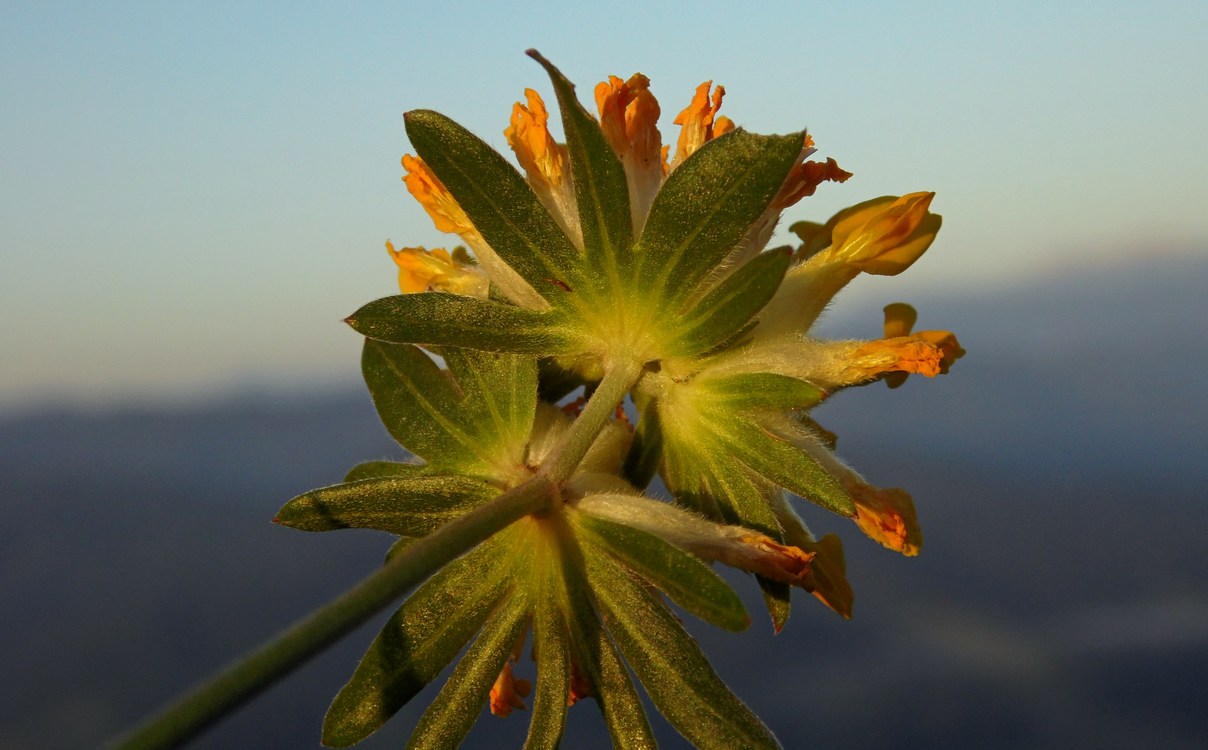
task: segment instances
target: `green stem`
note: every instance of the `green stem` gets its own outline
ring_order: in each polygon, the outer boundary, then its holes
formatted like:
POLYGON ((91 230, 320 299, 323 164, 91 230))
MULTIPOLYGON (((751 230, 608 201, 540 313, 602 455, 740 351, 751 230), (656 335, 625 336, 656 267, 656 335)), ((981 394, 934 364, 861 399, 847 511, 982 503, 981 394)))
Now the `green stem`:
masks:
POLYGON ((177 747, 369 619, 448 562, 520 518, 550 506, 556 495, 556 487, 539 475, 405 548, 391 561, 350 590, 281 633, 241 661, 234 664, 113 744, 113 750, 142 750, 177 747))
POLYGON ((255 652, 202 685, 114 744, 112 750, 145 750, 178 747, 386 607, 439 568, 518 519, 549 507, 558 494, 557 487, 572 474, 606 423, 641 375, 641 364, 623 361, 610 369, 550 459, 533 478, 405 548, 386 565, 341 596, 283 632, 255 652))
POLYGON ((629 390, 637 383, 642 371, 641 363, 622 360, 608 370, 582 411, 560 443, 553 455, 542 464, 538 475, 543 475, 557 486, 569 478, 618 406, 624 399, 629 390))

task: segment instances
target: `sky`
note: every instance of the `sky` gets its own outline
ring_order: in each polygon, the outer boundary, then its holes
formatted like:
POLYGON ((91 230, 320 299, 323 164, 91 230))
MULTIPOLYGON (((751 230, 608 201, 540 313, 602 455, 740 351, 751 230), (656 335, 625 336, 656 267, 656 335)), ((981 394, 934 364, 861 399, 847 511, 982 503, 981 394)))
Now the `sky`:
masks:
POLYGON ((852 298, 920 299, 952 292, 971 294, 1086 267, 1208 253, 1207 51, 1208 3, 922 3, 658 3, 647 0, 577 8, 529 3, 5 3, 0 47, 0 412, 60 404, 184 403, 235 388, 283 389, 355 380, 361 340, 339 322, 366 301, 398 291, 384 242, 450 246, 402 186, 399 158, 409 151, 401 114, 415 108, 439 109, 502 150, 510 106, 531 86, 553 101, 543 71, 522 52, 535 46, 577 84, 585 102, 597 80, 645 72, 662 104, 664 140, 675 138, 670 121, 704 79, 726 85, 722 113, 755 132, 789 132, 807 125, 821 150, 856 175, 844 185, 827 185, 788 212, 785 220, 823 220, 841 207, 880 195, 933 189, 945 228, 927 256, 899 278, 862 280, 852 298))

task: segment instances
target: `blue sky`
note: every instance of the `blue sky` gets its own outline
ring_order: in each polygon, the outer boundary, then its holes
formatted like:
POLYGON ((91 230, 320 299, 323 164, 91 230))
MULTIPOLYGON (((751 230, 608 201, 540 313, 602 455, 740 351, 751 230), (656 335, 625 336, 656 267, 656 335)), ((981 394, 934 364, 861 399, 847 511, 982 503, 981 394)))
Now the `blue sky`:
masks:
MULTIPOLYGON (((750 130, 781 133, 808 125, 822 150, 856 175, 797 205, 787 217, 824 219, 840 207, 877 195, 934 189, 946 228, 928 255, 901 278, 863 281, 848 297, 877 302, 986 288, 1146 255, 1208 254, 1207 52, 1208 3, 761 3, 614 3, 591 10, 523 3, 183 3, 7 4, 0 33, 0 258, 0 410, 49 402, 187 401, 251 381, 270 386, 354 379, 360 341, 339 321, 365 301, 395 292, 393 270, 382 243, 448 245, 402 187, 399 157, 408 151, 401 113, 431 107, 450 115, 501 149, 510 106, 528 86, 549 92, 543 73, 522 51, 535 46, 562 68, 584 95, 607 74, 647 73, 664 108, 664 132, 697 83, 710 78, 728 88, 723 112, 750 130)), ((926 320, 926 327, 959 327, 958 322, 926 320)))

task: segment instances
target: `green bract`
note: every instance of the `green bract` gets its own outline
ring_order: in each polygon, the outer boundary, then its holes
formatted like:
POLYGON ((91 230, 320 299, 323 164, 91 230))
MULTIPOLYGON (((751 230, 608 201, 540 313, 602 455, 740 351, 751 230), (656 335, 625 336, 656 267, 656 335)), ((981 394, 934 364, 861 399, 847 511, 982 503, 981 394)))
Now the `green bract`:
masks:
MULTIPOLYGON (((324 725, 324 744, 346 747, 371 734, 472 644, 413 734, 411 748, 456 746, 478 716, 506 662, 517 657, 530 627, 537 664, 537 688, 528 747, 556 747, 573 681, 579 694, 597 700, 618 746, 652 743, 649 728, 624 664, 628 664, 673 725, 700 747, 777 747, 774 737, 724 685, 655 590, 695 616, 729 630, 743 630, 750 622, 736 594, 698 558, 651 533, 576 509, 577 487, 591 486, 592 476, 618 470, 624 433, 615 425, 601 433, 553 508, 507 527, 444 568, 420 587, 389 620, 332 706, 324 725)), ((297 529, 317 531, 351 527, 376 528, 405 538, 422 536, 539 472, 547 435, 567 428, 568 417, 537 402, 537 363, 530 356, 441 349, 448 371, 411 345, 367 341, 363 363, 366 379, 388 431, 425 463, 374 462, 353 468, 346 483, 305 493, 282 508, 276 520, 297 529)), ((625 486, 617 479, 607 489, 625 486)))

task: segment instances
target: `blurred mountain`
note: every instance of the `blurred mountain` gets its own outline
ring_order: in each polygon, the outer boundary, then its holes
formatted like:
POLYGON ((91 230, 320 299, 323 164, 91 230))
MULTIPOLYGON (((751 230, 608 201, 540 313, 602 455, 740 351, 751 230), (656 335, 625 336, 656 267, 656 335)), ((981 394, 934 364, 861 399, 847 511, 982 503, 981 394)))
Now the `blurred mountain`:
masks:
MULTIPOLYGON (((1208 462, 1203 461, 1208 408, 1198 392, 1208 367, 1208 260, 1194 259, 1053 278, 977 297, 920 300, 920 328, 952 328, 970 353, 947 377, 933 381, 915 377, 895 391, 878 384, 835 396, 814 414, 840 435, 839 453, 878 484, 908 487, 916 498, 927 539, 919 559, 904 559, 878 548, 836 518, 804 508, 816 531, 842 534, 857 600, 855 619, 844 622, 802 595, 785 632, 773 639, 748 582, 735 577, 756 623, 737 637, 688 621, 721 673, 790 747, 909 748, 1205 747, 1208 743, 1202 675, 1208 670, 1208 586, 1202 577, 1202 541, 1208 533, 1208 462)), ((390 538, 367 531, 312 536, 270 524, 274 511, 297 492, 339 481, 347 467, 361 460, 399 455, 360 392, 298 401, 249 397, 187 410, 47 411, 0 420, 0 498, 6 524, 0 559, 0 748, 92 748, 351 584, 379 563, 390 538)), ((317 747, 322 713, 372 636, 376 622, 354 634, 195 742, 197 748, 317 747)), ((472 735, 472 747, 519 747, 528 717, 482 718, 472 735)), ((597 712, 588 700, 571 711, 567 748, 607 747, 597 712)), ((840 305, 827 318, 823 329, 834 335, 866 336, 880 323, 872 309, 849 313, 840 305)), ((433 687, 363 747, 401 747, 433 687)), ((667 726, 657 724, 668 748, 685 746, 667 726)))

